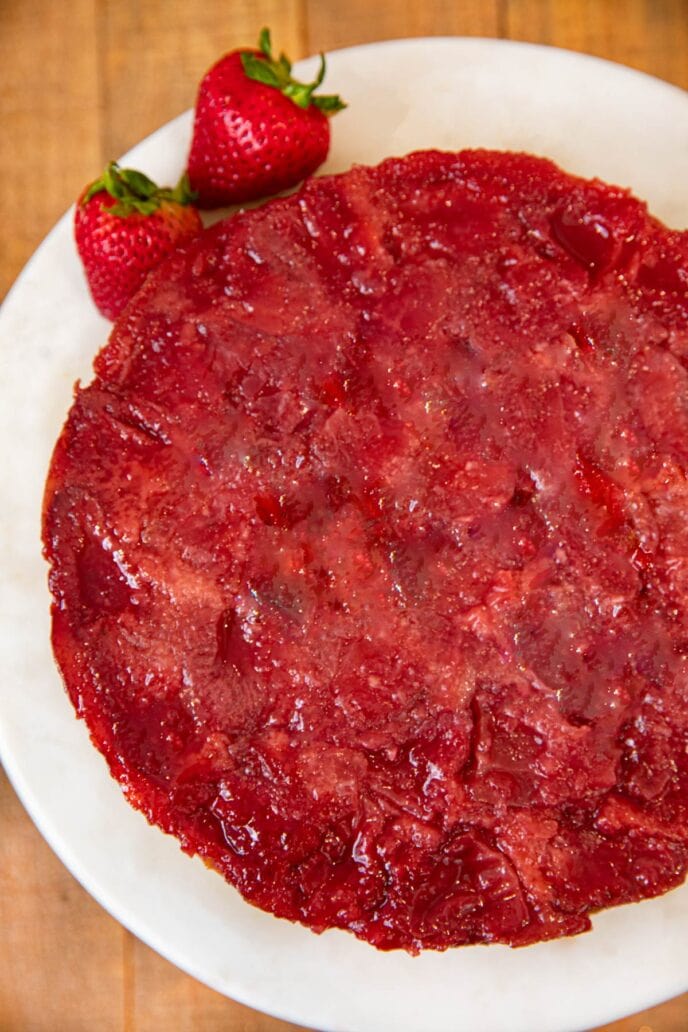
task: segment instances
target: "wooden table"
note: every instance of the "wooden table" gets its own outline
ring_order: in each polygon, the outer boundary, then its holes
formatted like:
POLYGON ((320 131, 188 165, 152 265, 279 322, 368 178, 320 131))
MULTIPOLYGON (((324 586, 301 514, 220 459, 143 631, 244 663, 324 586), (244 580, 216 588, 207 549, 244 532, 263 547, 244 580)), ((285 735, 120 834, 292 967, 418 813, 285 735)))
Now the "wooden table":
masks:
MULTIPOLYGON (((276 43, 296 58, 311 52, 393 37, 428 35, 483 35, 548 43, 612 58, 688 88, 688 0, 282 0, 0 0, 0 123, 3 129, 0 150, 0 299, 26 260, 81 187, 101 170, 105 162, 193 103, 195 86, 204 71, 223 51, 253 42, 261 25, 271 25, 276 43)), ((22 809, 6 779, 0 774, 0 1028, 4 1032, 176 1032, 275 1032, 295 1027, 263 1016, 214 993, 172 967, 120 927, 79 886, 46 846, 22 809)), ((609 1025, 605 1032, 684 1032, 688 1025, 688 994, 656 1009, 609 1025)))

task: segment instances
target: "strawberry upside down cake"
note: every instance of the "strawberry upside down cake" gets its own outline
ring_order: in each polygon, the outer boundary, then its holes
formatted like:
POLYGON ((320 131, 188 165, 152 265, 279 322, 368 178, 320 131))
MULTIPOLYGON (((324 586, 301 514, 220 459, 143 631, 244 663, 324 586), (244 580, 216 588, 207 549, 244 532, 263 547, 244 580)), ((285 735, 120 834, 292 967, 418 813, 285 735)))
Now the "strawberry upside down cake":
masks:
POLYGON ((662 226, 626 191, 570 177, 545 160, 491 152, 422 153, 308 183, 298 194, 221 222, 168 258, 129 305, 96 360, 94 382, 79 389, 54 454, 45 496, 44 542, 51 569, 54 651, 72 701, 133 806, 224 875, 250 902, 315 929, 344 928, 382 949, 416 950, 494 941, 519 945, 584 931, 594 910, 659 894, 683 881, 688 864, 688 238, 662 226))

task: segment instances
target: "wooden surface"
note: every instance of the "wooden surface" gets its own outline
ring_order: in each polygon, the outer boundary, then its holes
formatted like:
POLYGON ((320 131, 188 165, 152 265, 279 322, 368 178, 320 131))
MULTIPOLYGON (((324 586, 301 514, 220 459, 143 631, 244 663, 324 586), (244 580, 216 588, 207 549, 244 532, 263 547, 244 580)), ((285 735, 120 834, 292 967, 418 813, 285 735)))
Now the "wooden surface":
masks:
MULTIPOLYGON (((311 52, 392 37, 441 34, 498 36, 558 45, 621 61, 688 88, 688 0, 291 0, 62 0, 0 0, 0 180, 0 299, 28 257, 81 187, 98 173, 107 159, 119 155, 143 136, 192 104, 196 85, 204 70, 225 50, 253 42, 261 25, 271 25, 277 45, 297 58, 311 52)), ((43 842, 0 773, 0 1032, 193 1032, 276 1032, 293 1027, 224 999, 176 970, 122 929, 76 883, 43 842)), ((688 994, 656 1009, 609 1025, 604 1032, 684 1032, 688 1027, 688 994)))

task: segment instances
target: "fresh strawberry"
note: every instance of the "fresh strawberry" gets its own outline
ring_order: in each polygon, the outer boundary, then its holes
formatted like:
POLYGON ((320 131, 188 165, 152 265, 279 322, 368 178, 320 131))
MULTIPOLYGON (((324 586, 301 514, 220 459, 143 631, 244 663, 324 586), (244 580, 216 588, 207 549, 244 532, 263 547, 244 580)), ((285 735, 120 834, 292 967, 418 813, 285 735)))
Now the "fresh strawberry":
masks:
POLYGON ((77 203, 75 215, 75 237, 78 251, 84 267, 90 291, 97 307, 105 317, 114 320, 142 284, 149 271, 178 246, 197 234, 202 228, 200 215, 191 202, 194 198, 185 174, 175 188, 160 188, 146 176, 132 169, 122 169, 114 162, 110 162, 102 176, 85 189, 77 203))
POLYGON ((273 56, 269 31, 263 28, 259 41, 259 50, 238 50, 225 55, 207 72, 200 85, 195 114, 194 130, 188 165, 189 178, 201 207, 209 208, 247 201, 279 192, 296 184, 315 171, 327 156, 330 142, 329 116, 345 107, 339 96, 317 96, 314 91, 323 83, 326 59, 321 54, 319 71, 313 83, 302 84, 291 77, 291 62, 282 53, 277 59, 273 56))

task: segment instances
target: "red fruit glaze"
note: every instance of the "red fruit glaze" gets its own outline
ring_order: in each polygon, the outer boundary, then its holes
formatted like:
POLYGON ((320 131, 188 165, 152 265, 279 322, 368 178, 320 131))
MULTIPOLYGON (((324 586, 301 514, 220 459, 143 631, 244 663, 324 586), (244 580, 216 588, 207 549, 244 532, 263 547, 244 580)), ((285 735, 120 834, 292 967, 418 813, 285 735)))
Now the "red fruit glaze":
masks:
POLYGON ((82 196, 77 204, 75 212, 75 241, 86 275, 90 292, 99 311, 108 319, 115 320, 142 284, 149 272, 174 250, 196 235, 203 228, 199 213, 193 206, 164 202, 157 211, 149 215, 133 213, 121 218, 108 212, 118 201, 104 190, 94 194, 85 204, 82 196))
POLYGON ((222 222, 155 270, 96 360, 95 382, 79 391, 54 455, 45 498, 44 542, 51 569, 54 650, 75 706, 133 805, 218 869, 251 903, 314 928, 343 927, 383 949, 418 949, 497 941, 519 945, 587 930, 591 911, 664 892, 683 880, 688 864, 688 478, 688 237, 661 227, 638 201, 619 189, 570 177, 546 161, 519 155, 467 151, 458 155, 423 153, 309 183, 299 194, 222 222))
POLYGON ((313 105, 302 109, 276 88, 249 79, 242 66, 240 50, 226 55, 211 68, 201 82, 196 105, 193 136, 188 162, 188 173, 192 188, 197 192, 199 207, 211 208, 248 201, 273 194, 295 185, 315 171, 327 157, 330 141, 330 129, 328 116, 313 105))

